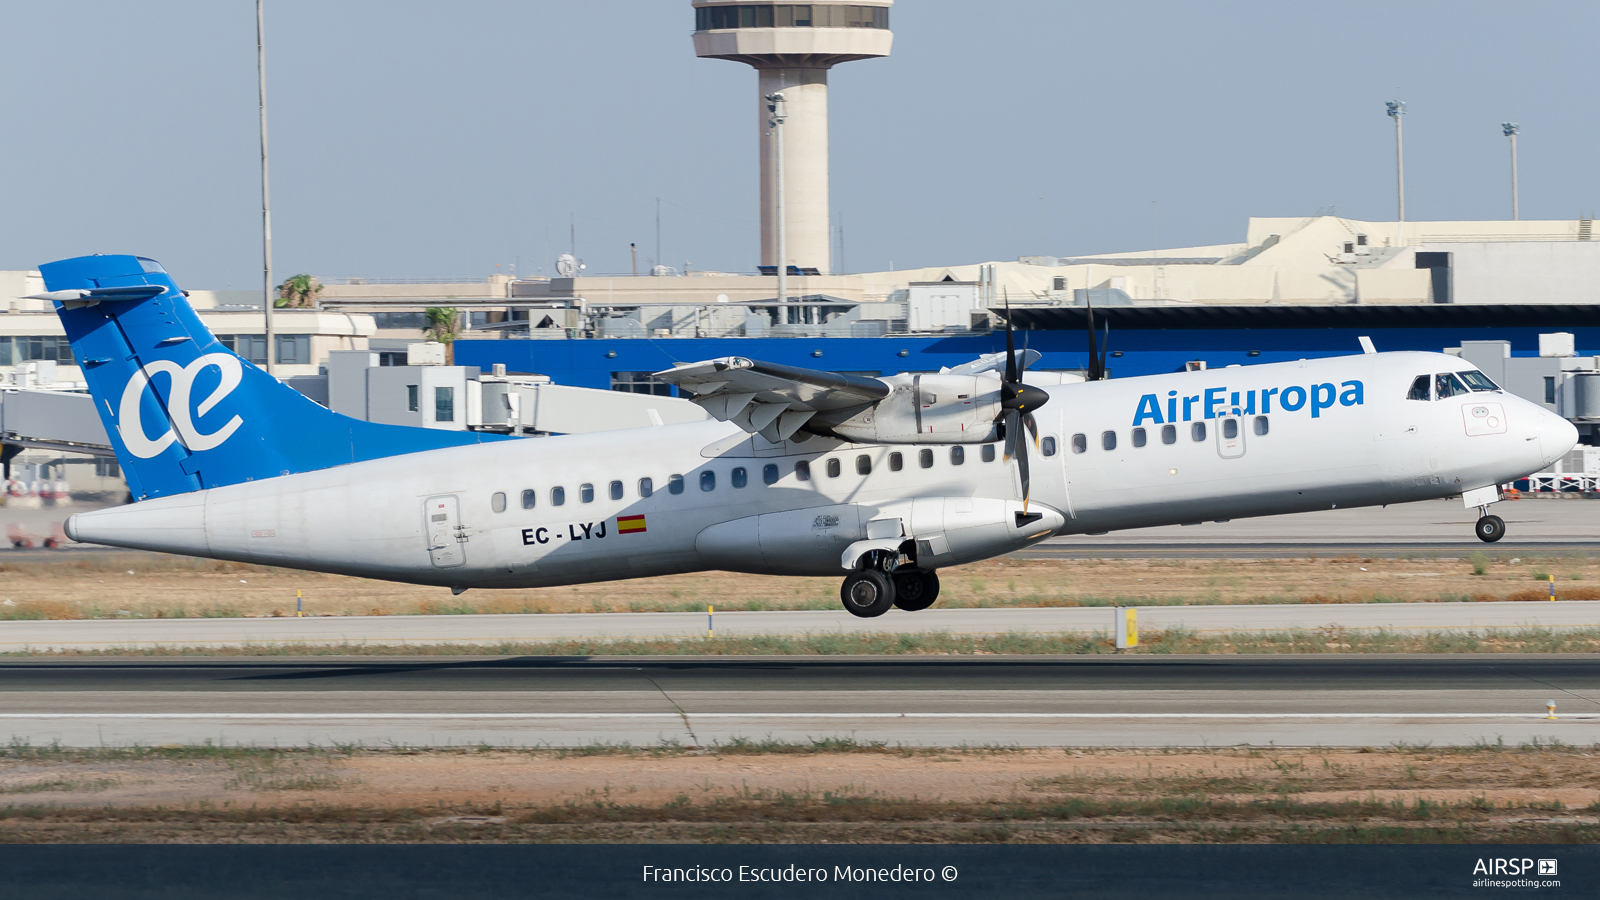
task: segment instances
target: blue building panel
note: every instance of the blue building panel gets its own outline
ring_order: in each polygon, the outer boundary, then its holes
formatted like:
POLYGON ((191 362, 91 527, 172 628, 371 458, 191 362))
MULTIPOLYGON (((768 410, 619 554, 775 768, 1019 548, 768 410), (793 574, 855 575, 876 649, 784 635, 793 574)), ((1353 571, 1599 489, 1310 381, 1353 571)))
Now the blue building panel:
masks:
MULTIPOLYGON (((460 340, 455 343, 455 363, 490 370, 494 363, 504 363, 508 371, 546 375, 559 384, 608 390, 614 372, 654 372, 677 364, 735 355, 792 366, 875 375, 932 371, 962 363, 982 354, 1004 350, 1002 332, 979 334, 823 339, 777 338, 524 340, 460 340)), ((1370 336, 1380 351, 1412 350, 1438 352, 1466 341, 1509 340, 1514 356, 1538 356, 1538 334, 1561 330, 1575 333, 1578 355, 1600 355, 1600 327, 1427 328, 1129 329, 1111 331, 1107 366, 1113 378, 1181 371, 1189 361, 1202 360, 1211 368, 1361 353, 1358 337, 1370 336)), ((1043 354, 1035 369, 1080 370, 1087 368, 1088 338, 1082 331, 1032 330, 1019 332, 1019 342, 1043 354)))

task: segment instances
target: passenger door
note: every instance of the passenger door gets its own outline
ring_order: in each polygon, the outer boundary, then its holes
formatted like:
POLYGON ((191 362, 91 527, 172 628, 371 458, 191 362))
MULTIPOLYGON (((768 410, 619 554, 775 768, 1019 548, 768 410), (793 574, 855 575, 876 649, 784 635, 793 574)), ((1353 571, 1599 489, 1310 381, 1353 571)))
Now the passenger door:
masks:
POLYGON ((458 496, 454 495, 443 495, 428 498, 425 502, 425 531, 431 560, 434 567, 443 568, 459 567, 465 564, 466 532, 460 521, 458 496))

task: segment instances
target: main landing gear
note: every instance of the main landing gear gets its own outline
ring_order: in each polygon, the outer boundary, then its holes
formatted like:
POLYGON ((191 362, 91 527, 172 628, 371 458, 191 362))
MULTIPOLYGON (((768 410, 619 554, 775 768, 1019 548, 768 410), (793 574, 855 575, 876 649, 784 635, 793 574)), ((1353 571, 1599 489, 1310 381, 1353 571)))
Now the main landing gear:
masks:
POLYGON ((1480 517, 1475 526, 1475 532, 1478 538, 1485 542, 1497 542, 1505 535, 1506 529, 1504 521, 1500 517, 1493 515, 1485 514, 1480 517))
POLYGON ((935 572, 902 567, 892 572, 885 572, 877 567, 868 567, 851 573, 844 581, 841 590, 841 599, 846 610, 855 616, 869 618, 882 615, 892 606, 905 611, 918 611, 928 608, 936 601, 939 591, 939 580, 935 572))

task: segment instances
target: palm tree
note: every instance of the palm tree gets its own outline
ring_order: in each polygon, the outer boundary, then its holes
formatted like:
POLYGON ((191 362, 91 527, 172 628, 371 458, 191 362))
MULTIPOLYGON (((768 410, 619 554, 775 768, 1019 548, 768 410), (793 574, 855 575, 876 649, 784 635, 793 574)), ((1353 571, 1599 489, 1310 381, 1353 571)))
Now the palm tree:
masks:
POLYGON ((314 276, 307 274, 300 274, 287 279, 278 286, 278 299, 273 303, 276 308, 294 307, 299 308, 315 307, 318 296, 323 289, 323 285, 314 276))
POLYGON ((446 363, 453 366, 453 342, 458 336, 459 313, 455 307, 430 307, 425 310, 425 317, 428 324, 423 330, 424 334, 433 340, 446 344, 446 363))

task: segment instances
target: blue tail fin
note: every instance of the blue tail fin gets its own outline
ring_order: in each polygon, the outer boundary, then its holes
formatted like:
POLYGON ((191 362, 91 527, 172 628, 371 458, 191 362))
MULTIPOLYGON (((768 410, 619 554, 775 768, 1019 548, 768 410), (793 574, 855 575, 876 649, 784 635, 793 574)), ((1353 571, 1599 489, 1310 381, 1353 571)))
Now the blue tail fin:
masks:
POLYGON ((369 423, 333 413, 234 354, 215 339, 158 262, 132 255, 82 257, 43 264, 40 268, 102 418, 134 497, 142 500, 390 456, 498 439, 494 436, 369 423))

